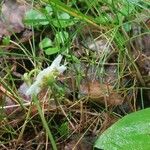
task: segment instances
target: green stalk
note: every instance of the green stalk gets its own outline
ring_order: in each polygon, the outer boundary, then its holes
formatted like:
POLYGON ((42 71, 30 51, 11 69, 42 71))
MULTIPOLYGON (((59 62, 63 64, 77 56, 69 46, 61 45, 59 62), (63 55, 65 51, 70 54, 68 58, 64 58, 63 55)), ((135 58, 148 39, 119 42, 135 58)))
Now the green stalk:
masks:
POLYGON ((37 107, 39 115, 40 115, 42 122, 47 134, 48 134, 49 139, 52 145, 53 150, 57 150, 57 148, 56 143, 50 130, 50 128, 49 128, 43 113, 41 108, 40 105, 39 101, 36 95, 35 97, 34 95, 33 99, 37 107))

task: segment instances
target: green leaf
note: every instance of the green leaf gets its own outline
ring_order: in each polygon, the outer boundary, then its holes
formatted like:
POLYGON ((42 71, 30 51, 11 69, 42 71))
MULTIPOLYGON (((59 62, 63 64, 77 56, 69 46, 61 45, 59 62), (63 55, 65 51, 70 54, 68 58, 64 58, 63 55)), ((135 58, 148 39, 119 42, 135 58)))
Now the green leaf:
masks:
POLYGON ((55 38, 55 43, 59 44, 63 44, 68 40, 69 36, 69 34, 67 32, 63 31, 64 32, 60 32, 56 33, 55 38))
POLYGON ((130 22, 129 24, 128 22, 124 24, 123 23, 123 27, 125 30, 127 32, 131 31, 132 27, 130 22))
MULTIPOLYGON (((95 19, 96 18, 93 18, 84 14, 79 11, 68 6, 64 3, 58 0, 51 0, 50 2, 52 6, 56 7, 57 9, 65 12, 72 16, 77 17, 75 18, 81 19, 81 20, 91 24, 96 27, 102 29, 102 27, 98 27, 100 26, 96 24, 95 19)), ((42 0, 43 2, 48 3, 49 3, 49 0, 42 0)))
POLYGON ((70 19, 70 15, 67 13, 64 12, 58 15, 58 19, 70 19))
POLYGON ((131 14, 135 7, 131 2, 127 2, 127 0, 124 0, 124 5, 123 5, 121 10, 120 11, 124 16, 128 16, 131 15, 131 14))
POLYGON ((58 46, 54 47, 48 48, 44 50, 47 55, 51 55, 56 53, 60 51, 60 48, 58 46))
POLYGON ((39 11, 31 9, 32 10, 27 11, 25 15, 25 18, 24 19, 26 24, 29 25, 37 26, 41 25, 45 25, 49 24, 49 22, 44 14, 43 14, 39 11))
POLYGON ((59 129, 59 132, 61 136, 66 136, 70 133, 69 132, 68 122, 65 122, 62 124, 61 125, 58 129, 59 129))
POLYGON ((50 39, 46 37, 46 38, 43 39, 39 44, 40 49, 43 49, 53 46, 51 39, 50 39))
POLYGON ((115 21, 109 14, 105 13, 106 14, 101 14, 101 15, 95 18, 95 19, 97 22, 97 23, 105 25, 107 25, 111 23, 115 23, 116 19, 115 21))
POLYGON ((46 37, 46 38, 43 39, 39 44, 40 49, 44 50, 44 51, 47 55, 51 55, 56 53, 60 51, 60 50, 59 46, 53 47, 52 48, 53 44, 52 41, 50 40, 52 39, 50 39, 46 37))
POLYGON ((48 4, 45 8, 46 12, 50 15, 54 14, 53 13, 53 10, 51 6, 49 5, 48 4))
POLYGON ((54 26, 59 28, 63 28, 68 27, 75 24, 75 23, 74 19, 70 17, 71 16, 67 13, 63 12, 58 14, 57 15, 56 19, 52 19, 54 20, 52 21, 54 26))
POLYGON ((2 41, 3 44, 5 45, 9 45, 10 43, 10 36, 5 36, 2 41))
POLYGON ((98 149, 109 150, 149 150, 150 148, 150 108, 136 112, 132 113, 124 117, 104 132, 97 140, 94 147, 98 149))

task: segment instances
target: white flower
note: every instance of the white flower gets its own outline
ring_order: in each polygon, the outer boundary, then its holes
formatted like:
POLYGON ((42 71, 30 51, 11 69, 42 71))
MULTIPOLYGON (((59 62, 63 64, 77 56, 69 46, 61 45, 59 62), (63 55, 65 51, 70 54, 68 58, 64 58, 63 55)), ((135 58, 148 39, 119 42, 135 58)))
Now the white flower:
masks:
POLYGON ((53 76, 53 74, 56 70, 58 73, 59 74, 63 73, 66 69, 66 66, 64 65, 60 65, 60 63, 62 59, 62 55, 58 55, 52 63, 51 66, 48 67, 41 71, 37 76, 34 83, 32 84, 26 92, 26 94, 27 96, 32 95, 37 95, 42 89, 42 85, 44 81, 44 78, 48 77, 51 73, 53 76))

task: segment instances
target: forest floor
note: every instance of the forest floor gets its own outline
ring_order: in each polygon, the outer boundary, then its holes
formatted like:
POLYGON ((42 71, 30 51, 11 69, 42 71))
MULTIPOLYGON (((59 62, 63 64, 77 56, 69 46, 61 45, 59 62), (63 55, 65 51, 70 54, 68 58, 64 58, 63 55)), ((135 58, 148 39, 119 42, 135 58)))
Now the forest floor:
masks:
POLYGON ((18 149, 19 150, 24 149, 48 150, 52 149, 69 150, 92 150, 97 137, 113 124, 124 116, 135 111, 150 107, 150 8, 149 1, 131 1, 135 3, 128 2, 124 0, 120 3, 119 0, 114 1, 89 0, 85 1, 81 0, 63 0, 62 2, 54 0, 3 0, 0 4, 0 150, 18 149))

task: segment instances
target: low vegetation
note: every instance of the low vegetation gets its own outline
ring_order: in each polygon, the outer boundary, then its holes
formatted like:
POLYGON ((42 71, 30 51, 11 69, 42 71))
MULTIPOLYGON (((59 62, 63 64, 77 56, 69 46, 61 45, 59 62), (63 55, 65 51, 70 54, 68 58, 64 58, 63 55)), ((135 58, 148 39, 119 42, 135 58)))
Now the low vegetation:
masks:
POLYGON ((4 150, 11 149, 40 149, 81 150, 102 149, 106 150, 121 149, 144 150, 150 148, 149 140, 149 136, 150 92, 150 3, 148 0, 91 0, 61 0, 3 0, 0 4, 0 90, 0 149, 4 150))

